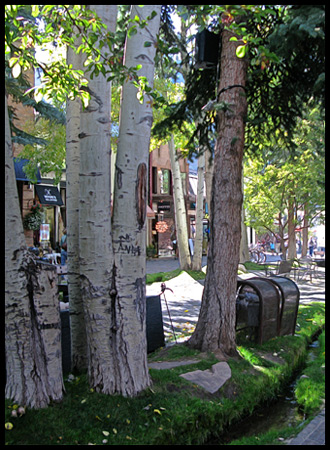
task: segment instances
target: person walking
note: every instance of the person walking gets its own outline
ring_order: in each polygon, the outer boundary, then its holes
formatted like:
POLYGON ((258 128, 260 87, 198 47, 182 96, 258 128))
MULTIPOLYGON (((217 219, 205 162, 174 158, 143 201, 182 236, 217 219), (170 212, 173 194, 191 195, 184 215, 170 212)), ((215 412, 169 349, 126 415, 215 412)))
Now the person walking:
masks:
POLYGON ((308 244, 309 249, 309 253, 311 257, 313 256, 314 248, 314 242, 312 237, 311 237, 308 244))
POLYGON ((61 264, 62 266, 66 264, 67 256, 67 232, 65 227, 63 230, 63 235, 60 242, 61 252, 61 264))

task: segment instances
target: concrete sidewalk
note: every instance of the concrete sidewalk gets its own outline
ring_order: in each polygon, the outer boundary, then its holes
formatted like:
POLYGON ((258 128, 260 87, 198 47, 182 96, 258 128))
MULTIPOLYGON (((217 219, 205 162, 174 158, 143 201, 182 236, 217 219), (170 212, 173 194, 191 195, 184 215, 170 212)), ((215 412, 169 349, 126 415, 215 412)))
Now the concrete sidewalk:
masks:
POLYGON ((287 445, 325 445, 325 407, 296 437, 295 437, 289 441, 288 441, 287 445))

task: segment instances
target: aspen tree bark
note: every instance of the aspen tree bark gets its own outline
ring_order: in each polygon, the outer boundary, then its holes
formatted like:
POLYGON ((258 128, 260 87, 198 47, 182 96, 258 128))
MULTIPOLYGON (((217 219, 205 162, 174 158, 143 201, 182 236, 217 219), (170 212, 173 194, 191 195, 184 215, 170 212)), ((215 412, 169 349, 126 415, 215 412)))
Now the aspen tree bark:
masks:
MULTIPOLYGON (((123 395, 134 396, 151 384, 147 363, 145 262, 146 258, 146 222, 147 188, 150 133, 153 119, 152 112, 152 99, 146 96, 141 104, 137 97, 137 88, 128 80, 123 86, 120 119, 120 129, 117 149, 113 220, 113 244, 115 256, 115 263, 113 269, 113 282, 111 294, 111 338, 116 356, 115 370, 118 376, 118 389, 123 395)), ((126 40, 124 64, 128 67, 143 65, 138 74, 147 78, 149 85, 153 86, 154 70, 154 60, 156 49, 156 37, 159 29, 161 5, 149 5, 143 6, 131 5, 131 19, 137 16, 142 20, 149 20, 145 28, 136 27, 136 33, 126 40), (157 14, 151 19, 154 10, 157 14)))
MULTIPOLYGON (((71 354, 71 370, 81 370, 87 368, 87 341, 82 298, 80 286, 79 242, 79 183, 80 161, 80 138, 79 140, 80 128, 81 104, 79 99, 67 100, 66 118, 66 198, 67 224, 67 245, 68 257, 67 261, 68 273, 68 287, 70 310, 71 354)), ((67 49, 67 63, 75 69, 82 69, 82 58, 81 54, 77 54, 70 48, 67 49)), ((81 43, 81 39, 78 39, 77 46, 81 43)))
POLYGON ((245 86, 247 66, 247 60, 236 57, 236 49, 239 41, 229 41, 233 34, 225 29, 222 36, 221 69, 221 75, 219 87, 219 101, 224 102, 224 108, 218 113, 219 121, 218 137, 215 153, 211 208, 210 237, 206 280, 198 322, 195 331, 188 342, 189 346, 206 351, 213 351, 220 350, 224 355, 236 355, 235 330, 237 273, 241 232, 242 183, 241 183, 244 142, 244 124, 247 108, 244 87, 229 87, 235 85, 245 86))
POLYGON ((169 142, 169 151, 172 171, 174 206, 175 212, 176 234, 179 253, 180 266, 182 270, 189 270, 191 267, 191 259, 189 250, 188 239, 187 218, 181 178, 180 167, 177 158, 173 135, 169 142))
MULTIPOLYGON (((79 229, 80 269, 81 286, 85 317, 88 354, 88 368, 89 380, 91 387, 100 392, 111 394, 117 392, 117 377, 112 346, 111 319, 112 300, 110 295, 113 263, 110 204, 111 200, 110 165, 111 152, 110 143, 110 112, 111 86, 104 76, 100 75, 92 80, 89 80, 88 89, 91 98, 88 106, 82 111, 79 136, 80 140, 80 160, 79 229)), ((117 5, 90 5, 110 31, 115 31, 117 14, 117 5)))
POLYGON ((249 261, 249 250, 248 245, 247 228, 245 224, 245 212, 243 207, 242 206, 241 232, 240 249, 240 253, 239 262, 243 264, 244 262, 249 261))
POLYGON ((209 221, 210 219, 211 213, 210 209, 212 193, 212 182, 213 178, 214 160, 212 156, 212 154, 209 148, 207 148, 205 152, 205 180, 206 196, 206 200, 208 207, 209 221))
POLYGON ((309 223, 308 216, 308 212, 307 205, 305 205, 304 210, 303 230, 302 233, 303 233, 302 240, 302 252, 301 256, 304 257, 307 255, 308 249, 308 228, 309 223))
POLYGON ((192 270, 201 270, 202 266, 202 257, 203 235, 203 209, 204 196, 203 198, 204 190, 204 180, 205 158, 205 151, 198 157, 198 166, 197 191, 196 214, 196 219, 195 224, 196 230, 194 246, 194 252, 192 264, 192 270))
POLYGON ((48 270, 38 267, 35 258, 26 248, 15 178, 11 137, 7 106, 7 100, 5 96, 5 248, 6 271, 5 276, 5 325, 6 347, 6 379, 5 396, 19 404, 35 408, 45 407, 52 401, 62 401, 64 385, 62 375, 61 352, 61 331, 56 281, 56 269, 50 266, 48 270))
MULTIPOLYGON (((240 251, 239 262, 243 264, 244 262, 249 261, 249 250, 248 245, 247 228, 245 224, 245 212, 244 207, 242 204, 241 221, 241 234, 240 247, 240 251)), ((242 192, 244 196, 244 175, 242 170, 242 192)))

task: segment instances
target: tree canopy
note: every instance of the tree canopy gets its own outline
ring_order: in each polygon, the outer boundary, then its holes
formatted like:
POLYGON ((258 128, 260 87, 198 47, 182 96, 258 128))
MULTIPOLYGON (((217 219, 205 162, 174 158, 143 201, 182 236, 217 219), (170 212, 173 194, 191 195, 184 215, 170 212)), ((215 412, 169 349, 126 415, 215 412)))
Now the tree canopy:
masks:
POLYGON ((247 223, 262 234, 266 229, 274 234, 282 234, 287 233, 287 210, 294 210, 295 214, 294 220, 296 227, 302 227, 302 221, 308 219, 310 226, 316 217, 322 218, 324 214, 325 202, 324 143, 324 122, 319 109, 308 105, 304 110, 301 118, 297 119, 297 125, 293 135, 293 142, 296 148, 294 154, 282 147, 276 136, 258 152, 258 156, 247 158, 244 171, 245 179, 245 204, 247 211, 247 223))
MULTIPOLYGON (((256 151, 260 143, 260 136, 268 137, 275 132, 280 133, 284 145, 292 148, 292 134, 303 105, 312 97, 324 107, 324 98, 325 42, 324 38, 325 18, 325 5, 228 5, 224 6, 212 5, 185 6, 179 5, 176 12, 186 21, 187 26, 197 25, 199 30, 204 28, 219 34, 230 25, 241 38, 241 56, 248 54, 250 61, 246 91, 249 107, 246 119, 246 151, 256 151)), ((172 37, 172 41, 177 41, 186 48, 186 60, 182 60, 180 64, 188 67, 184 100, 166 105, 167 118, 154 126, 153 132, 161 135, 186 120, 202 119, 194 135, 187 140, 187 146, 191 152, 195 151, 197 139, 205 145, 210 145, 215 128, 216 111, 213 107, 207 114, 202 114, 202 108, 211 101, 216 101, 217 82, 222 68, 196 69, 193 52, 189 50, 189 42, 184 42, 173 36, 176 32, 168 25, 166 34, 172 37)))

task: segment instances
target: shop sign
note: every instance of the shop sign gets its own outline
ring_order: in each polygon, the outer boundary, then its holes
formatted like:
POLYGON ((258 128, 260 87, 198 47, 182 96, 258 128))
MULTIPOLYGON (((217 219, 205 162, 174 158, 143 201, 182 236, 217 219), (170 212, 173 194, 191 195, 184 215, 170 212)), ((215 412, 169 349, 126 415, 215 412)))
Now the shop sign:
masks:
POLYGON ((52 195, 51 190, 46 188, 44 190, 44 199, 48 202, 55 202, 57 201, 57 197, 54 195, 52 195))
POLYGON ((161 201, 163 202, 158 202, 157 205, 157 209, 158 213, 162 211, 170 211, 171 209, 171 205, 169 201, 161 201))
POLYGON ((59 191, 57 187, 56 186, 40 185, 36 185, 35 188, 36 193, 39 199, 41 204, 43 204, 51 206, 62 206, 63 202, 59 191))
POLYGON ((158 221, 155 226, 157 232, 159 233, 163 233, 167 231, 168 229, 168 224, 164 221, 158 221))

